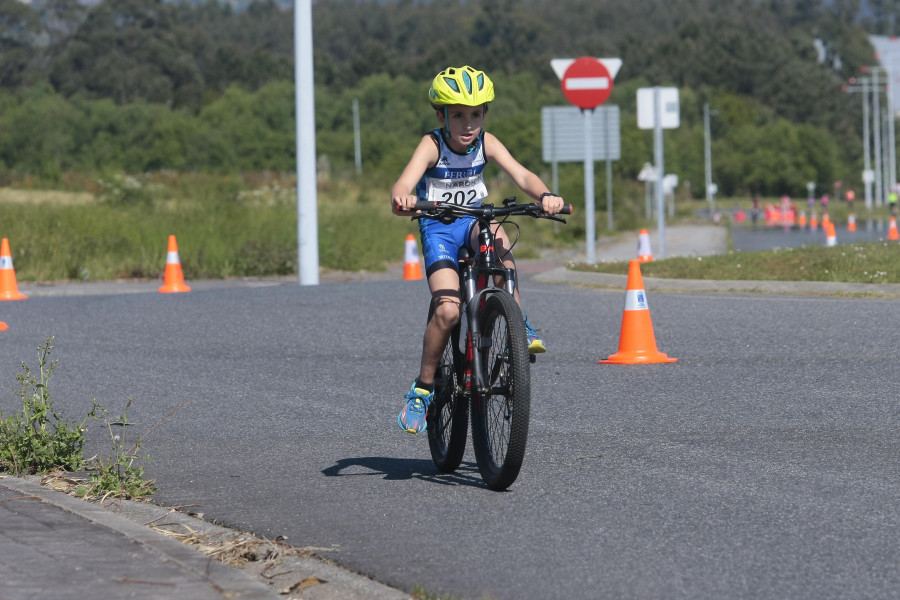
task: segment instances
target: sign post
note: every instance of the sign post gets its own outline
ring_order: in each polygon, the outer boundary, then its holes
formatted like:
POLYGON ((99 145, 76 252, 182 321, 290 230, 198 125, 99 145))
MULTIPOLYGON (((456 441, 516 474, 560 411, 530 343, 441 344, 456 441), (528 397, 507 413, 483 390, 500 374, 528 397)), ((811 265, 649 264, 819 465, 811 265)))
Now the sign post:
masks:
POLYGON ((656 187, 659 248, 659 254, 661 258, 665 258, 665 247, 664 158, 663 135, 661 131, 665 128, 678 128, 680 124, 679 94, 677 88, 640 88, 637 92, 638 123, 639 129, 654 129, 654 154, 657 170, 657 182, 656 187))
MULTIPOLYGON (((596 244, 594 199, 593 146, 592 134, 593 130, 592 118, 594 109, 608 100, 613 88, 613 75, 602 60, 592 57, 581 57, 575 60, 559 59, 550 62, 560 78, 563 94, 573 104, 581 108, 584 116, 584 142, 585 146, 584 169, 586 236, 586 259, 588 263, 596 263, 596 244)), ((613 67, 617 70, 621 60, 613 67)))

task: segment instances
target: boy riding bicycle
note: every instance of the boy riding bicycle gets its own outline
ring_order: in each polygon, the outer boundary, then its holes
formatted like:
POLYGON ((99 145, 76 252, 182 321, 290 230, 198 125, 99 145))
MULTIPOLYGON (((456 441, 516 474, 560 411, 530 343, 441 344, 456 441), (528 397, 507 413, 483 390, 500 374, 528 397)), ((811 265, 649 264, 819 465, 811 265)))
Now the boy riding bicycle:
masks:
MULTIPOLYGON (((544 212, 551 215, 559 212, 564 204, 563 198, 551 193, 539 177, 519 163, 496 137, 484 131, 483 126, 489 103, 494 99, 493 84, 486 74, 468 66, 447 68, 434 78, 428 96, 441 127, 430 132, 421 139, 410 160, 391 191, 392 210, 396 215, 413 216, 416 202, 423 200, 480 206, 488 194, 482 173, 487 162, 494 162, 528 195, 540 201, 544 212)), ((447 223, 424 219, 419 222, 426 273, 435 308, 433 316, 426 327, 419 374, 405 398, 405 406, 398 417, 398 426, 411 433, 420 433, 426 430, 426 412, 433 398, 435 370, 452 328, 461 318, 457 255, 463 245, 474 252, 477 232, 474 218, 466 217, 447 223)), ((500 224, 496 223, 496 251, 506 268, 515 269, 509 238, 500 224)), ((543 341, 525 316, 528 352, 539 353, 547 351, 543 341)), ((515 300, 520 303, 519 290, 515 288, 515 300)))

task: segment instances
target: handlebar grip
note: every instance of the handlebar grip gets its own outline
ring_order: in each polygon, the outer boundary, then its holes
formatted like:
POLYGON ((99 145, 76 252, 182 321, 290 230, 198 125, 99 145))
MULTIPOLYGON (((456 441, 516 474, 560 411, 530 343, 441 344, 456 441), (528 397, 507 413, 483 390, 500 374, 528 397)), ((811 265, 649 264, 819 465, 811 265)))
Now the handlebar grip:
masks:
POLYGON ((438 203, 433 201, 424 201, 420 200, 415 204, 414 210, 422 211, 426 211, 433 210, 437 207, 438 203))
POLYGON ((567 204, 563 206, 564 207, 560 210, 559 214, 564 214, 569 215, 573 214, 573 208, 572 204, 567 204))

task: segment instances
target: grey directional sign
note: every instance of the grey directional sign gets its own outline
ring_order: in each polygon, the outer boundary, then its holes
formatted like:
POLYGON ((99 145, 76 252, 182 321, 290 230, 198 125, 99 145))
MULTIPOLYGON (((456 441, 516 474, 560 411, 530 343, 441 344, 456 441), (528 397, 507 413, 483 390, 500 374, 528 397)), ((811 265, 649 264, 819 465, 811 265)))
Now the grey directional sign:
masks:
MULTIPOLYGON (((542 154, 544 162, 580 162, 585 160, 584 116, 580 108, 573 106, 548 106, 542 108, 542 154)), ((619 160, 621 156, 619 107, 614 105, 597 107, 591 120, 593 135, 593 160, 619 160)))

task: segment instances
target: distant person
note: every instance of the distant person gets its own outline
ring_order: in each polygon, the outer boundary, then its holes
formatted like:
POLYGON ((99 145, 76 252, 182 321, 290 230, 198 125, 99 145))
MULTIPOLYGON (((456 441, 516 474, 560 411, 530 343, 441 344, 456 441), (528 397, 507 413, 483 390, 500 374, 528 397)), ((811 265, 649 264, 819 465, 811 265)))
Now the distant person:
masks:
POLYGON ((751 219, 754 228, 756 228, 757 223, 760 212, 760 205, 758 196, 754 195, 752 201, 751 219))
POLYGON ((828 209, 829 199, 828 195, 823 195, 821 198, 821 204, 823 212, 827 212, 828 209))
POLYGON ((846 192, 845 196, 848 208, 852 211, 855 199, 855 191, 851 189, 846 192))
MULTIPOLYGON (((556 214, 564 207, 563 199, 550 191, 539 177, 519 163, 495 136, 483 130, 489 102, 494 100, 494 86, 486 74, 469 66, 447 68, 434 77, 427 96, 440 125, 421 139, 410 160, 391 190, 391 203, 394 214, 412 216, 417 201, 426 200, 480 206, 488 194, 482 174, 487 162, 498 165, 521 190, 541 203, 545 214, 556 214)), ((435 371, 452 329, 461 317, 457 256, 462 245, 474 252, 477 247, 476 218, 464 217, 449 223, 425 219, 418 221, 428 283, 435 306, 435 313, 425 329, 419 374, 405 398, 405 406, 398 416, 398 425, 405 431, 418 434, 426 430, 426 412, 433 398, 435 371)), ((510 241, 503 228, 497 222, 496 251, 506 268, 515 269, 510 241)), ((525 316, 526 341, 529 352, 533 354, 547 351, 543 341, 525 316)), ((520 302, 518 285, 514 291, 515 301, 520 302)), ((411 317, 418 317, 418 311, 411 311, 411 317)), ((399 310, 409 311, 409 307, 404 305, 399 310)))
POLYGON ((888 201, 891 215, 896 216, 897 212, 898 194, 896 190, 892 190, 888 196, 888 201))

